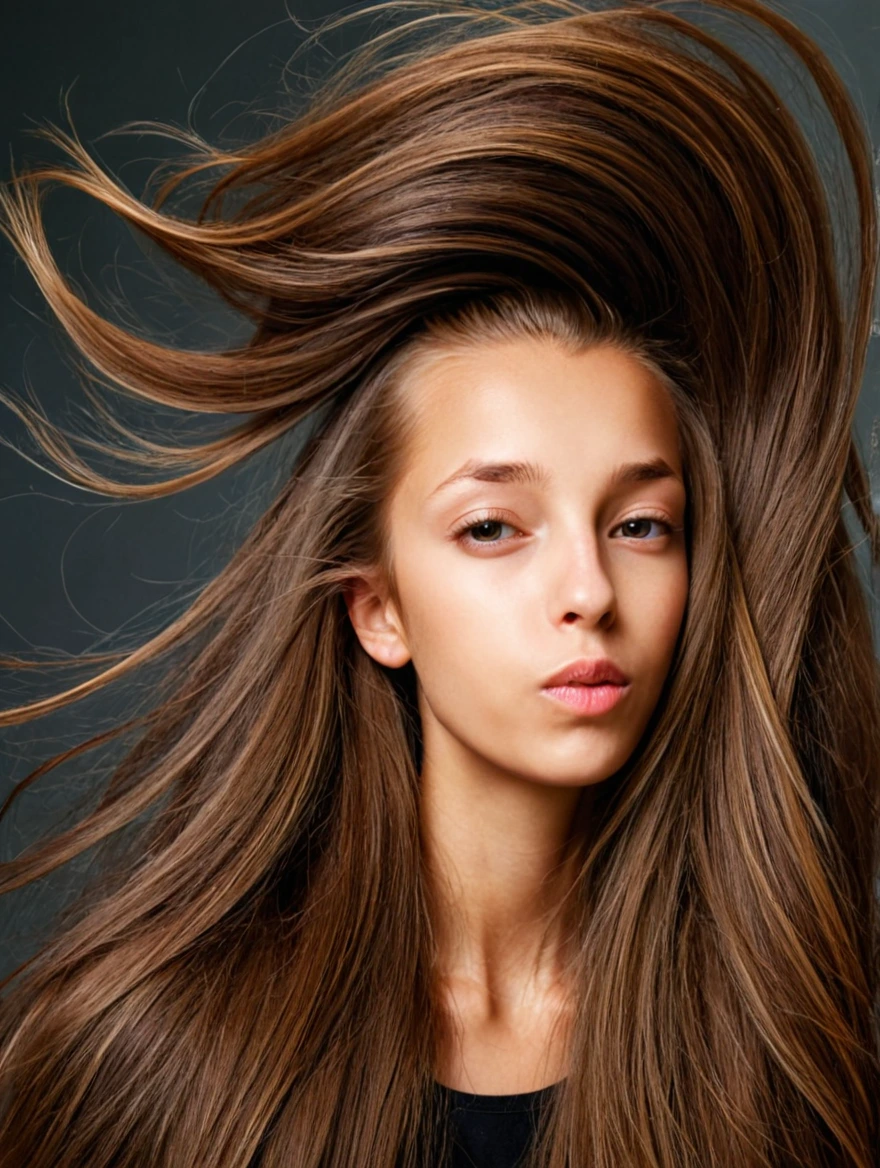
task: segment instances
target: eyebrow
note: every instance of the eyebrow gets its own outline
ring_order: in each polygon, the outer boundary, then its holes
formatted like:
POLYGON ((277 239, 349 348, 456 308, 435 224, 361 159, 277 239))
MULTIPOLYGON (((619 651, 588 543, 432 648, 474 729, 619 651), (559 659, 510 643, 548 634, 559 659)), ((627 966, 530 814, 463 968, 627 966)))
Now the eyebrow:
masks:
MULTIPOLYGON (((484 462, 470 460, 432 490, 429 499, 448 487, 464 480, 474 480, 484 482, 547 485, 552 478, 551 472, 537 464, 526 461, 498 462, 484 462)), ((611 474, 610 483, 612 489, 623 485, 672 478, 682 483, 682 477, 662 458, 658 456, 651 459, 620 464, 611 474)))

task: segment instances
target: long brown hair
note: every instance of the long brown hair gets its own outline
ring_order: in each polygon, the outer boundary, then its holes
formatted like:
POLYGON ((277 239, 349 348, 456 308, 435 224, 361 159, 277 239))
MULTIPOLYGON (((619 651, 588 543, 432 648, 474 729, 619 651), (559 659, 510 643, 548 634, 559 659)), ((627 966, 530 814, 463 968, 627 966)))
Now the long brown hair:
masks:
MULTIPOLYGON (((164 444, 131 431, 94 396, 107 452, 149 475, 112 477, 90 464, 94 440, 62 433, 27 402, 7 397, 58 471, 80 486, 118 498, 153 498, 210 478, 304 424, 312 428, 270 504, 229 563, 174 622, 133 651, 85 656, 90 675, 51 697, 2 713, 0 726, 39 718, 158 661, 167 672, 156 701, 114 731, 133 738, 90 812, 0 868, 0 891, 17 889, 100 844, 111 858, 53 938, 6 987, 0 1058, 0 1145, 4 1167, 394 1168, 427 1164, 438 1118, 431 1071, 442 1018, 431 983, 435 949, 418 832, 419 736, 412 669, 384 670, 361 649, 347 619, 343 590, 360 568, 385 562, 383 506, 406 453, 406 369, 423 347, 529 334, 572 346, 617 343, 650 363, 671 387, 680 424, 689 499, 690 590, 685 621, 663 697, 633 758, 600 788, 577 882, 577 1000, 569 1075, 553 1097, 533 1160, 548 1168, 873 1165, 880 1140, 877 1004, 880 685, 868 605, 841 509, 848 502, 880 564, 880 529, 852 429, 870 332, 879 250, 870 140, 843 83, 820 48, 783 15, 753 0, 711 0, 717 26, 752 30, 805 66, 843 145, 846 181, 832 199, 808 139, 772 85, 719 34, 659 3, 596 4, 551 0, 489 10, 442 1, 433 13, 375 36, 286 123, 236 151, 166 127, 191 153, 150 199, 134 197, 68 132, 49 131, 67 161, 16 175, 3 191, 0 222, 99 384, 178 410, 239 416, 207 442, 164 444), (54 182, 91 194, 217 291, 254 325, 248 344, 214 352, 169 349, 92 311, 55 266, 42 223, 41 194, 54 182), (209 183, 197 218, 168 209, 187 181, 209 183)), ((40 767, 19 788, 107 741, 102 733, 40 767)))

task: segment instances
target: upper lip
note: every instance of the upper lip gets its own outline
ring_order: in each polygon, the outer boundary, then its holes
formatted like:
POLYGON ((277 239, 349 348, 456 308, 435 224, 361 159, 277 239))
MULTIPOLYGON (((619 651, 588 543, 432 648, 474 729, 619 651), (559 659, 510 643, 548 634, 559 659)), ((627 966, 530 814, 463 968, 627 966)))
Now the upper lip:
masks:
POLYGON ((565 666, 544 683, 544 687, 559 686, 569 684, 598 684, 604 682, 621 685, 628 684, 629 680, 613 662, 606 658, 581 658, 565 666))

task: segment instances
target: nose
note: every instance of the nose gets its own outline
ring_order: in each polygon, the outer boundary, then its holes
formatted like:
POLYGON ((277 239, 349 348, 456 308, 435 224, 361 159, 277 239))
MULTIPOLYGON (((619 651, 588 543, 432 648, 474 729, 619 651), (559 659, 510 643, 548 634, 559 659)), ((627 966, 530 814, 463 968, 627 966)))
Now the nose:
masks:
POLYGON ((547 596, 553 623, 598 625, 611 623, 614 618, 616 600, 614 584, 603 558, 594 532, 582 528, 577 531, 570 531, 562 537, 550 556, 548 566, 547 596))

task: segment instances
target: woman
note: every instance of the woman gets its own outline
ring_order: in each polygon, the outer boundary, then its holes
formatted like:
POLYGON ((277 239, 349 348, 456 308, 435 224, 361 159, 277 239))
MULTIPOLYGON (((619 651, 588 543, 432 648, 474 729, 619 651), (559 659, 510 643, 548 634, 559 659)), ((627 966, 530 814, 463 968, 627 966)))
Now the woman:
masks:
POLYGON ((116 497, 150 498, 205 480, 305 423, 309 434, 268 509, 231 562, 177 620, 134 653, 89 657, 93 675, 52 698, 4 713, 5 725, 26 721, 94 692, 150 661, 166 662, 169 679, 152 708, 120 727, 132 744, 83 821, 3 866, 3 890, 22 886, 102 841, 109 847, 100 878, 4 1000, 0 1140, 7 1166, 404 1166, 449 1163, 584 1168, 875 1164, 880 1132, 876 965, 880 690, 868 608, 840 507, 847 497, 878 561, 880 532, 851 428, 871 325, 878 243, 869 140, 838 75, 806 35, 756 0, 722 0, 711 7, 780 40, 808 67, 847 151, 852 200, 832 208, 807 141, 774 90, 719 36, 653 2, 591 9, 569 2, 492 13, 441 7, 461 23, 370 74, 377 39, 298 118, 233 156, 186 137, 202 153, 146 202, 132 197, 70 136, 54 134, 74 164, 19 176, 4 193, 4 226, 79 351, 118 390, 183 410, 243 415, 211 442, 181 448, 138 437, 109 415, 107 450, 164 478, 105 477, 27 404, 12 402, 59 469, 78 485, 116 497), (249 345, 211 353, 166 349, 97 316, 67 286, 46 245, 38 196, 49 180, 88 191, 204 279, 255 324, 249 345), (196 222, 162 208, 187 178, 212 177, 196 222), (836 268, 832 213, 841 216, 842 263, 836 268))

